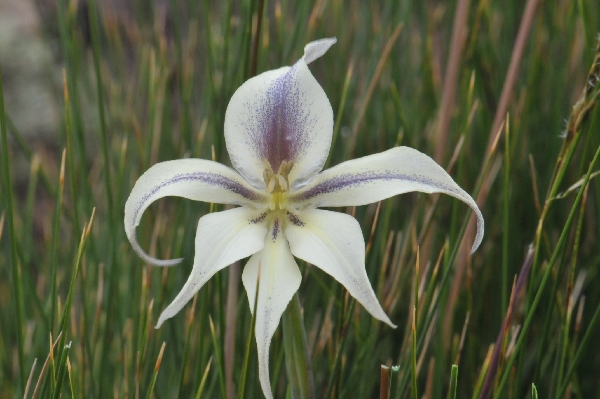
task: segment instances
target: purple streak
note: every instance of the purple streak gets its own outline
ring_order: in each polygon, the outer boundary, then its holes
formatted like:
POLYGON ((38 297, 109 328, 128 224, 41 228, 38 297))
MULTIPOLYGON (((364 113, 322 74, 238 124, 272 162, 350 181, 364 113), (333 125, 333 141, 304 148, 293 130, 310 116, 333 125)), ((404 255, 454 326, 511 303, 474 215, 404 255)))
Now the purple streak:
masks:
POLYGON ((290 200, 295 201, 305 201, 320 195, 336 192, 345 189, 358 187, 376 181, 394 181, 399 180, 407 182, 431 186, 447 193, 455 193, 459 196, 464 196, 461 191, 432 179, 418 174, 402 174, 389 171, 381 171, 377 172, 367 172, 352 174, 344 174, 334 178, 326 180, 307 190, 301 192, 291 197, 290 200))
POLYGON ((203 172, 194 172, 190 173, 178 174, 171 178, 156 185, 139 200, 135 208, 134 216, 133 220, 137 221, 140 212, 149 199, 162 189, 171 185, 183 182, 201 182, 216 187, 222 188, 239 195, 249 200, 257 201, 261 199, 260 196, 255 193, 234 180, 215 173, 203 172))
POLYGON ((300 68, 304 61, 300 60, 283 75, 276 79, 267 90, 263 101, 245 105, 253 109, 248 112, 251 116, 244 126, 249 134, 256 154, 262 159, 267 159, 275 172, 283 160, 294 161, 306 150, 308 144, 305 132, 313 129, 318 120, 306 111, 306 98, 310 96, 305 92, 299 80, 300 68))

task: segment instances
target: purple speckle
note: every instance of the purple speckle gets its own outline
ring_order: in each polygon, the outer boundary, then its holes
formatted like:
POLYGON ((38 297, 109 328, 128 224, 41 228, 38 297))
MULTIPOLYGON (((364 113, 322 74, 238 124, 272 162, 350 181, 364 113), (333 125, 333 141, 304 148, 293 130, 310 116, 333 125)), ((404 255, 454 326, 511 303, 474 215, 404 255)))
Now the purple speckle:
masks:
POLYGON ((278 236, 280 227, 278 218, 275 218, 273 225, 272 232, 272 238, 275 242, 278 236))
POLYGON ((461 194, 456 189, 428 177, 416 174, 401 174, 388 171, 380 171, 378 172, 367 172, 352 174, 344 174, 317 184, 315 186, 290 197, 290 201, 305 201, 320 195, 339 191, 345 189, 356 187, 376 181, 393 181, 398 180, 435 187, 446 193, 452 193, 461 194))
POLYGON ((300 220, 296 215, 288 211, 286 211, 286 213, 290 222, 299 227, 302 227, 306 224, 300 220))
POLYGON ((306 100, 310 97, 304 90, 298 78, 300 64, 296 63, 285 74, 274 80, 269 88, 265 91, 263 99, 259 102, 245 105, 249 108, 249 120, 243 123, 245 129, 256 154, 262 159, 267 159, 274 170, 278 169, 281 162, 285 160, 292 161, 298 158, 306 149, 308 145, 306 132, 311 130, 317 122, 317 118, 306 111, 306 100))
POLYGON ((255 193, 251 190, 245 187, 238 182, 218 174, 206 172, 194 172, 190 173, 178 174, 167 180, 160 183, 155 186, 141 198, 136 207, 134 215, 134 220, 138 219, 139 213, 148 200, 154 196, 157 192, 166 187, 177 183, 186 182, 198 182, 207 184, 211 186, 223 188, 241 196, 246 199, 256 201, 260 200, 260 196, 255 193))
POLYGON ((263 222, 268 214, 268 212, 265 212, 263 213, 257 217, 249 220, 249 223, 255 224, 263 222))

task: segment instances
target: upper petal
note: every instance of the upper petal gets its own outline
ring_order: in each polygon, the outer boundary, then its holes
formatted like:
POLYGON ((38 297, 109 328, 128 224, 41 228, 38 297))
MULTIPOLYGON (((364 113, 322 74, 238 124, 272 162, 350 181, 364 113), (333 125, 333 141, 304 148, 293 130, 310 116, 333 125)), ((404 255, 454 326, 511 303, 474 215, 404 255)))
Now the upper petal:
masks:
POLYGON ((215 162, 199 159, 182 159, 158 163, 147 170, 137 181, 125 205, 125 217, 124 221, 126 234, 134 249, 142 259, 149 263, 162 266, 168 266, 179 263, 181 259, 170 260, 166 261, 155 259, 144 252, 139 245, 136 238, 136 228, 139 224, 144 211, 151 203, 166 196, 178 196, 190 199, 208 202, 243 205, 257 206, 266 200, 266 196, 249 185, 240 175, 230 168, 215 162))
POLYGON ((277 171, 282 161, 292 161, 294 165, 289 176, 292 185, 300 186, 322 169, 328 154, 331 143, 333 128, 333 112, 327 96, 306 65, 321 56, 335 43, 336 39, 323 39, 307 44, 304 56, 291 67, 285 67, 263 73, 247 81, 234 93, 227 108, 224 125, 226 144, 233 165, 255 188, 264 188, 263 173, 265 166, 264 159, 268 160, 273 170, 277 171))
POLYGON ((195 255, 193 269, 187 281, 179 293, 169 306, 160 315, 156 328, 160 327, 164 321, 176 315, 181 309, 195 294, 215 273, 236 261, 256 253, 263 248, 267 229, 259 211, 244 207, 208 214, 202 217, 198 224, 195 242, 195 255))
POLYGON ((477 205, 470 195, 457 185, 444 169, 426 155, 414 149, 407 147, 397 147, 387 151, 342 163, 321 173, 299 190, 291 194, 288 199, 298 207, 345 206, 363 205, 381 200, 399 194, 414 191, 430 193, 444 193, 452 196, 462 201, 471 207, 477 216, 477 234, 471 252, 475 251, 481 242, 484 232, 484 222, 483 217, 477 205))
POLYGON ((345 287, 354 298, 363 305, 371 315, 393 327, 395 327, 383 310, 372 288, 365 269, 365 244, 359 224, 353 217, 343 213, 314 209, 307 209, 292 218, 284 227, 284 233, 288 240, 292 254, 318 267, 333 277, 345 287))
POLYGON ((301 275, 297 265, 291 253, 286 239, 280 230, 280 221, 271 225, 271 230, 266 237, 264 249, 252 256, 245 267, 242 276, 243 283, 247 293, 251 311, 253 311, 254 302, 256 297, 257 280, 260 275, 258 290, 257 310, 255 328, 259 366, 259 379, 266 399, 273 399, 269 374, 269 349, 272 337, 288 304, 300 286, 301 280, 301 275))

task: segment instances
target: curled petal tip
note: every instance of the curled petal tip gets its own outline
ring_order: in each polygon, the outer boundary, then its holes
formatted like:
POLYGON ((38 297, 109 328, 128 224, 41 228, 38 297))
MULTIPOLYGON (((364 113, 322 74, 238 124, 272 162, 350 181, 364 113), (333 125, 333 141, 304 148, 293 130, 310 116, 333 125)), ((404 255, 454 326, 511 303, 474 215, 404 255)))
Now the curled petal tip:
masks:
POLYGON ((476 214, 477 220, 477 231, 475 239, 470 252, 471 255, 477 250, 481 243, 484 235, 484 220, 482 215, 478 207, 474 207, 473 209, 476 214))
POLYGON ((134 244, 133 246, 136 252, 145 262, 155 266, 166 267, 170 267, 178 264, 182 262, 184 258, 169 259, 165 260, 157 259, 145 253, 138 245, 138 249, 134 244))
POLYGON ((309 43, 305 46, 304 51, 304 59, 307 65, 320 57, 326 53, 331 46, 337 42, 337 40, 334 36, 333 38, 326 38, 317 40, 309 43))
POLYGON ((164 260, 160 260, 156 259, 152 264, 157 266, 168 267, 176 265, 180 263, 185 259, 183 258, 175 258, 177 259, 164 260))
POLYGON ((128 237, 133 249, 144 262, 151 264, 156 266, 167 267, 173 266, 178 264, 185 258, 180 258, 165 260, 157 259, 151 256, 144 251, 139 244, 135 232, 135 226, 132 230, 128 230, 127 233, 128 237))

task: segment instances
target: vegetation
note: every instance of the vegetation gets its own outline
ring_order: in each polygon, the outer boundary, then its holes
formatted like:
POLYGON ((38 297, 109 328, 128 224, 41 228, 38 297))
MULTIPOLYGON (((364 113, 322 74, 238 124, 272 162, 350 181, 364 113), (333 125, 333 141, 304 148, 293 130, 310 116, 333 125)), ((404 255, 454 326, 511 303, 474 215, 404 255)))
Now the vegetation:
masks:
MULTIPOLYGON (((478 203, 487 222, 483 245, 470 257, 475 225, 468 206, 447 196, 408 194, 368 206, 340 210, 357 216, 367 243, 366 269, 384 309, 398 328, 394 329, 372 318, 336 281, 316 268, 299 261, 303 276, 299 294, 317 398, 468 398, 600 398, 600 186, 598 182, 600 139, 600 3, 594 0, 546 2, 432 1, 363 1, 319 0, 309 2, 249 0, 238 2, 181 1, 129 2, 59 0, 55 8, 37 1, 44 41, 54 52, 45 76, 64 112, 50 139, 26 138, 2 100, 0 107, 2 187, 0 197, 0 398, 136 398, 261 397, 249 303, 239 281, 244 261, 218 273, 177 316, 154 329, 159 314, 176 295, 189 274, 194 254, 194 234, 199 217, 224 207, 171 198, 156 202, 145 214, 137 233, 141 245, 158 259, 185 257, 183 264, 169 269, 145 265, 132 250, 123 230, 124 203, 136 179, 155 162, 194 156, 229 163, 223 136, 224 113, 231 95, 249 76, 295 62, 311 39, 337 36, 338 43, 310 69, 331 100, 336 120, 329 165, 406 144, 434 157, 478 203)), ((275 397, 291 397, 280 325, 271 345, 271 378, 275 397)), ((0 68, 8 61, 0 51, 0 68)))

